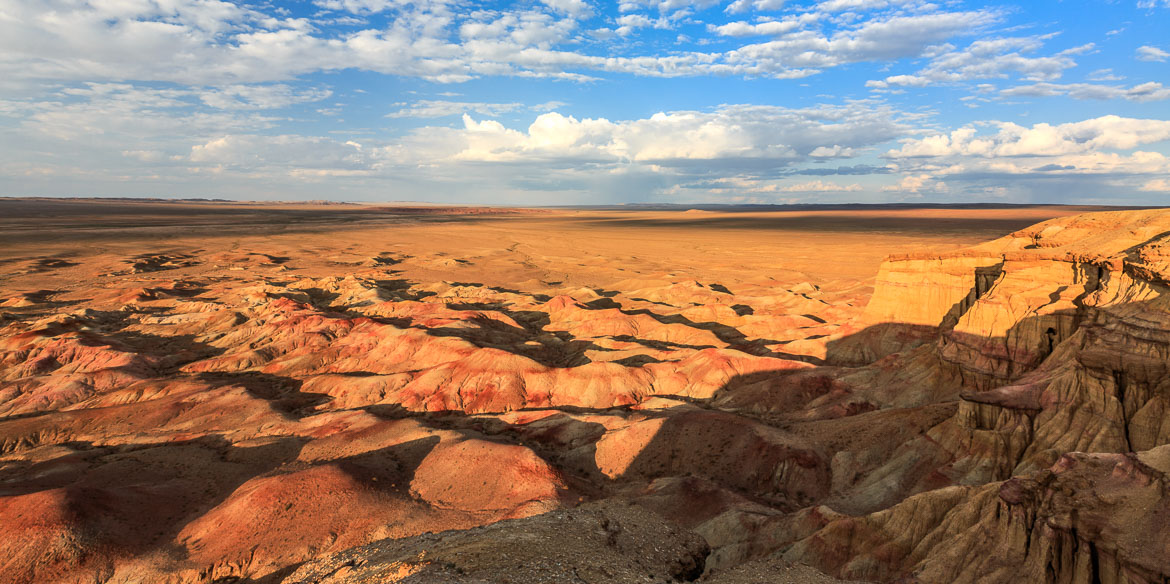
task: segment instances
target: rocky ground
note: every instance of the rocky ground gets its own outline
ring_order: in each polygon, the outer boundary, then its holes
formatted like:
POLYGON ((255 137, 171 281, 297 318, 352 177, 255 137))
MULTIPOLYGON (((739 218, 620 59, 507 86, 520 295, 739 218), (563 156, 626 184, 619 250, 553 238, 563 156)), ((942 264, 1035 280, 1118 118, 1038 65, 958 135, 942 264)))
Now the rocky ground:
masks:
POLYGON ((883 210, 793 213, 539 212, 432 209, 337 210, 189 207, 125 204, 52 217, 54 229, 35 230, 42 218, 14 213, 0 269, 0 582, 722 582, 1165 582, 1170 576, 1170 353, 1170 211, 1122 211, 1073 215, 1078 209, 883 210), (214 233, 216 213, 229 213, 224 233, 214 233))

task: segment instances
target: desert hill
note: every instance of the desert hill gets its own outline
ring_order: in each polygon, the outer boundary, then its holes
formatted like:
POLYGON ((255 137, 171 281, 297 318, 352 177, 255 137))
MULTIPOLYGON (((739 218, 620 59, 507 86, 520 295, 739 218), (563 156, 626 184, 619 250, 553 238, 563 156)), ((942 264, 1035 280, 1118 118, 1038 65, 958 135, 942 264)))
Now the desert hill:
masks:
POLYGON ((342 224, 290 229, 283 222, 253 233, 241 222, 222 235, 154 242, 99 224, 90 245, 31 234, 6 251, 0 308, 0 581, 19 582, 594 582, 677 581, 1163 582, 1170 577, 1170 353, 1170 210, 1136 210, 1069 214, 1077 210, 928 210, 946 228, 933 239, 909 211, 865 211, 870 215, 735 215, 713 212, 610 215, 604 212, 397 214, 374 221, 346 207, 342 224))

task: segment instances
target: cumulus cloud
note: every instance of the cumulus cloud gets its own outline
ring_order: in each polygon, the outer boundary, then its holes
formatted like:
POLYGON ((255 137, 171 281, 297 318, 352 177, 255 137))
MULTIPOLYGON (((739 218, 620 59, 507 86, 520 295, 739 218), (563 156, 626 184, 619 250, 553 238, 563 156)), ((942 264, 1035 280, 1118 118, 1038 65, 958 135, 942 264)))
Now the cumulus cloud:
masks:
POLYGON ((343 11, 352 13, 363 14, 382 12, 402 5, 404 3, 397 0, 313 0, 314 5, 330 10, 343 11))
POLYGON ((623 12, 630 12, 638 10, 654 9, 663 14, 677 15, 681 13, 686 14, 705 9, 718 5, 721 0, 620 0, 618 9, 623 12))
POLYGON ((1092 49, 1093 45, 1083 45, 1048 56, 1035 56, 1031 54, 1040 49, 1048 37, 1044 36, 976 40, 962 50, 949 45, 944 45, 934 48, 930 63, 926 67, 911 75, 896 75, 868 82, 867 86, 879 90, 902 86, 920 87, 940 83, 951 83, 994 78, 1007 78, 1011 73, 1030 80, 1051 80, 1060 78, 1064 71, 1077 65, 1072 56, 1092 49))
MULTIPOLYGON (((198 71, 203 68, 217 70, 215 76, 228 76, 216 63, 240 65, 223 44, 223 40, 243 33, 249 25, 265 24, 276 29, 294 31, 308 23, 279 19, 226 2, 211 0, 190 0, 76 3, 65 0, 13 0, 5 4, 5 17, 0 19, 0 73, 17 78, 115 80, 144 79, 164 79, 196 83, 210 77, 198 71), (168 59, 169 55, 181 55, 186 64, 168 59)), ((264 75, 256 75, 257 80, 269 80, 264 75)))
POLYGON ((881 104, 857 103, 843 106, 822 106, 802 109, 749 105, 725 106, 710 112, 685 111, 656 114, 648 118, 616 122, 605 119, 581 119, 552 112, 540 115, 525 131, 511 129, 493 120, 478 121, 465 114, 463 129, 449 131, 450 142, 462 145, 450 157, 463 161, 575 160, 583 162, 645 163, 672 167, 703 166, 715 162, 728 166, 753 166, 762 161, 781 166, 812 158, 849 157, 858 149, 887 141, 906 132, 909 128, 897 119, 898 113, 881 104))
POLYGON ((583 0, 540 0, 546 5, 557 12, 569 15, 575 18, 587 18, 593 14, 593 10, 591 6, 583 0))
MULTIPOLYGON (((75 176, 96 183, 144 168, 159 181, 201 174, 215 175, 216 185, 261 184, 267 190, 327 180, 355 186, 360 181, 391 181, 395 184, 412 184, 428 193, 458 193, 475 183, 477 191, 502 195, 533 191, 594 193, 597 188, 614 197, 637 197, 702 177, 740 177, 740 190, 757 189, 761 193, 855 193, 860 186, 821 180, 788 183, 777 178, 799 171, 797 164, 830 158, 846 158, 909 132, 902 113, 879 102, 868 101, 803 108, 751 105, 725 106, 708 111, 672 111, 635 119, 578 118, 554 112, 538 115, 527 125, 516 127, 464 113, 460 127, 421 127, 394 139, 347 136, 330 137, 267 132, 272 122, 252 109, 216 109, 204 103, 200 91, 168 91, 117 84, 95 84, 69 90, 62 102, 52 106, 0 102, 0 110, 29 116, 27 134, 33 141, 65 140, 76 150, 90 149, 96 165, 67 168, 49 159, 4 167, 23 176, 75 176), (78 123, 77 114, 101 111, 100 125, 78 123), (41 108, 30 113, 20 107, 41 108)), ((402 115, 424 115, 464 107, 530 111, 535 106, 423 100, 401 108, 402 115)), ((838 174, 865 174, 867 166, 822 169, 838 174)))
POLYGON ((154 163, 163 162, 170 158, 166 153, 156 150, 124 150, 121 155, 138 160, 142 162, 154 163))
POLYGON ((999 131, 995 135, 981 136, 975 127, 965 127, 946 134, 938 134, 906 141, 900 149, 887 152, 886 156, 893 159, 906 158, 960 156, 984 157, 1053 156, 1109 150, 1127 150, 1146 144, 1170 140, 1170 121, 1150 119, 1134 119, 1111 115, 1083 121, 1054 125, 1044 123, 1036 124, 1029 128, 1010 122, 998 122, 999 131))
POLYGON ((398 104, 407 106, 390 113, 385 117, 394 118, 434 118, 452 116, 472 112, 488 116, 498 116, 505 113, 512 112, 525 108, 524 104, 516 102, 507 103, 464 102, 440 100, 421 100, 408 104, 398 104))
POLYGON ((1162 49, 1151 46, 1141 46, 1136 51, 1137 59, 1143 61, 1165 62, 1168 59, 1170 59, 1170 53, 1162 49))
POLYGON ((746 45, 728 52, 719 59, 704 66, 710 71, 737 74, 766 75, 781 77, 797 77, 815 73, 821 69, 870 60, 886 60, 917 56, 923 53, 928 47, 953 36, 991 24, 999 18, 998 14, 989 10, 936 13, 889 16, 867 20, 855 28, 839 30, 829 35, 809 30, 801 30, 770 41, 746 45))
MULTIPOLYGON (((553 0, 512 10, 455 10, 447 1, 409 2, 398 0, 317 0, 322 8, 354 15, 387 14, 385 27, 370 27, 361 17, 347 21, 358 30, 327 30, 316 26, 313 19, 280 17, 255 9, 216 0, 144 0, 140 2, 75 3, 68 0, 10 0, 0 21, 0 78, 52 80, 158 81, 215 86, 287 81, 308 73, 352 68, 443 82, 460 82, 483 76, 520 76, 588 80, 591 72, 615 72, 648 76, 741 75, 797 78, 841 64, 918 56, 925 47, 995 22, 999 14, 990 10, 950 12, 934 7, 915 14, 889 14, 838 26, 827 31, 808 28, 822 13, 810 10, 784 19, 753 23, 739 22, 715 26, 716 34, 733 36, 788 35, 773 42, 747 44, 721 52, 609 53, 610 47, 582 47, 578 21, 594 13, 584 0, 553 0)), ((616 30, 626 35, 642 28, 672 28, 685 15, 717 5, 715 0, 658 0, 623 3, 616 30), (638 10, 651 10, 658 15, 652 17, 638 10)), ((763 10, 776 4, 757 0, 755 8, 763 10)))
MULTIPOLYGON (((280 94, 280 85, 250 90, 257 98, 232 93, 229 87, 291 80, 305 74, 351 68, 449 83, 487 76, 543 77, 585 81, 607 72, 656 77, 735 75, 796 79, 849 63, 927 56, 931 60, 924 69, 869 82, 871 89, 883 90, 1015 75, 1039 83, 1050 83, 1075 64, 1074 56, 1093 49, 1087 44, 1049 55, 1035 54, 1050 36, 980 39, 960 50, 946 42, 999 22, 1001 14, 995 10, 949 11, 934 5, 885 0, 829 0, 782 18, 763 17, 706 26, 718 38, 776 37, 715 52, 675 51, 663 54, 609 53, 582 45, 578 20, 596 16, 586 0, 548 0, 516 10, 460 11, 444 0, 316 0, 322 8, 354 15, 389 14, 385 27, 361 27, 362 19, 351 20, 359 29, 346 32, 320 30, 311 19, 286 18, 220 0, 146 0, 130 3, 77 3, 66 0, 11 0, 0 23, 0 78, 47 80, 156 81, 219 87, 208 99, 227 107, 265 108, 264 101, 286 104, 315 99, 312 94, 280 94), (855 16, 846 21, 835 20, 842 10, 855 16)), ((681 14, 705 10, 719 4, 713 0, 648 0, 622 2, 623 13, 614 22, 618 34, 631 35, 644 28, 672 28, 681 14)), ((1161 99, 1156 87, 1142 83, 1120 97, 1133 100, 1161 99)), ((728 8, 763 11, 779 9, 781 2, 759 0, 729 4, 728 8)), ((1107 95, 1086 85, 1064 89, 1069 96, 1107 95)), ((1162 59, 1166 52, 1146 45, 1137 50, 1140 58, 1162 59)), ((1036 85, 1031 91, 1061 92, 1056 88, 1036 85)))
POLYGON ((1155 179, 1146 182, 1139 187, 1139 190, 1147 192, 1170 192, 1170 180, 1164 179, 1155 179))
POLYGON ((782 20, 764 20, 754 23, 739 21, 731 22, 721 25, 709 25, 710 30, 721 36, 735 37, 758 36, 780 36, 799 29, 821 18, 821 14, 813 12, 786 18, 782 20))
POLYGON ((831 146, 819 146, 810 152, 808 156, 815 158, 825 158, 852 157, 854 154, 854 148, 846 148, 835 144, 831 146))
POLYGON ((744 12, 749 10, 762 11, 776 11, 781 9, 785 5, 785 0, 735 0, 725 8, 725 12, 733 14, 744 12))
MULTIPOLYGON (((117 139, 136 142, 174 139, 178 136, 200 136, 204 133, 258 129, 271 126, 275 119, 258 113, 247 112, 201 111, 193 107, 204 93, 199 90, 146 88, 128 84, 90 83, 83 86, 62 89, 56 99, 43 101, 6 101, 0 108, 20 117, 25 134, 42 135, 64 140, 95 141, 117 139)), ((140 146, 129 145, 128 150, 139 150, 140 146)), ((231 108, 243 110, 260 108, 231 108)))
POLYGON ((614 31, 619 35, 628 35, 641 28, 648 28, 667 29, 671 27, 670 21, 664 18, 653 19, 641 14, 627 14, 621 16, 616 19, 616 23, 619 27, 614 31))
POLYGON ((263 170, 277 166, 290 169, 343 171, 369 173, 377 168, 362 151, 361 145, 353 141, 341 142, 327 138, 293 135, 225 135, 192 147, 187 158, 198 169, 209 169, 222 170, 226 168, 250 171, 263 170))
POLYGON ((924 193, 944 193, 950 190, 949 186, 945 183, 927 174, 920 174, 918 175, 911 175, 903 177, 898 183, 882 187, 882 191, 887 192, 893 192, 919 194, 924 193))
POLYGON ((1000 92, 1001 96, 1014 97, 1020 96, 1043 97, 1066 95, 1073 98, 1085 100, 1090 99, 1100 100, 1121 99, 1137 102, 1146 102, 1170 99, 1170 89, 1157 82, 1148 82, 1129 87, 1086 83, 1057 84, 1049 83, 1039 83, 1008 88, 1000 92))
POLYGON ((1123 190, 1134 192, 1153 189, 1160 177, 1170 175, 1170 158, 1159 152, 1140 149, 1145 146, 1170 141, 1170 121, 1103 116, 1099 118, 1063 124, 1036 124, 1029 127, 1003 122, 984 125, 997 128, 996 132, 981 132, 975 127, 960 128, 947 134, 936 134, 904 141, 902 148, 885 153, 904 177, 900 183, 888 187, 891 191, 920 192, 928 188, 937 190, 935 182, 944 182, 948 189, 957 184, 964 190, 983 193, 988 189, 1008 188, 1015 193, 1043 193, 1048 200, 1060 200, 1065 197, 1123 190))
MULTIPOLYGON (((551 90, 486 100, 437 94, 441 99, 363 96, 358 110, 337 102, 327 74, 350 69, 449 84, 497 76, 531 78, 605 82, 636 76, 800 79, 832 68, 868 62, 884 68, 868 86, 878 91, 1011 79, 976 85, 970 104, 1040 96, 1134 102, 1124 107, 1170 98, 1165 82, 1129 82, 1112 70, 1093 71, 1079 84, 1060 80, 1093 45, 1051 50, 1054 35, 985 37, 1008 17, 1005 11, 912 0, 830 0, 787 4, 781 0, 624 0, 613 15, 591 0, 542 0, 486 8, 448 0, 311 0, 318 13, 295 19, 272 4, 201 0, 6 0, 0 15, 0 160, 20 176, 164 177, 204 171, 253 180, 380 180, 466 188, 470 180, 497 185, 494 192, 611 189, 616 194, 715 189, 727 193, 853 193, 873 179, 902 194, 959 193, 976 176, 1016 176, 1028 181, 1111 173, 1130 186, 1161 184, 1152 174, 1167 171, 1164 154, 1134 149, 1165 140, 1161 121, 1108 116, 1071 124, 980 124, 952 131, 930 105, 911 115, 878 99, 804 108, 691 102, 690 109, 622 119, 558 112, 560 101, 531 106, 531 101, 563 98, 570 93, 551 90), (298 135, 311 111, 330 116, 327 137, 298 135), (790 177, 888 175, 848 184, 790 177), (893 147, 884 166, 873 153, 910 134, 918 137, 893 147), (452 126, 391 121, 448 118, 463 122, 452 126), (913 68, 899 70, 899 59, 920 59, 913 68), (355 119, 381 107, 373 120, 355 119), (921 125, 947 129, 922 134, 921 125)), ((1140 60, 1167 61, 1165 49, 1142 45, 1135 54, 1140 60)), ((775 97, 774 103, 805 103, 799 90, 775 97)), ((337 83, 338 93, 362 92, 337 83)))
POLYGON ((816 4, 816 9, 821 11, 830 12, 855 11, 863 11, 884 8, 892 4, 905 4, 907 0, 896 1, 892 2, 888 0, 826 0, 816 4))
POLYGON ((794 193, 799 192, 803 193, 812 192, 858 192, 863 190, 860 184, 856 184, 842 185, 830 182, 826 183, 818 180, 808 182, 795 184, 777 188, 777 191, 794 193))
POLYGON ((889 165, 883 166, 877 166, 865 164, 857 164, 859 165, 841 166, 833 168, 806 168, 795 170, 793 174, 815 176, 848 175, 864 175, 887 174, 894 172, 895 168, 889 165))
POLYGON ((294 104, 320 101, 331 96, 333 91, 326 89, 318 89, 296 90, 286 84, 274 84, 272 85, 232 85, 205 90, 198 95, 204 104, 221 109, 280 109, 294 104))
POLYGON ((1110 67, 1105 69, 1094 70, 1085 77, 1090 81, 1120 81, 1125 79, 1125 77, 1117 74, 1110 67))
MULTIPOLYGON (((449 100, 420 100, 402 104, 387 117, 431 118, 462 114, 463 127, 426 127, 411 131, 399 141, 377 143, 364 150, 367 162, 376 147, 382 160, 405 165, 487 162, 505 162, 531 165, 593 163, 619 166, 632 164, 685 169, 695 172, 750 168, 779 169, 801 161, 849 158, 863 150, 908 134, 912 117, 880 102, 869 100, 802 108, 756 105, 729 105, 706 111, 672 111, 638 119, 612 121, 604 118, 577 118, 552 111, 539 115, 528 125, 512 129, 491 118, 507 113, 550 111, 564 105, 556 101, 530 105, 517 102, 496 103, 449 100)), ((301 90, 283 85, 160 89, 129 84, 91 83, 61 90, 54 101, 0 100, 0 115, 19 118, 22 138, 9 141, 14 144, 30 137, 71 141, 75 150, 85 141, 97 151, 125 153, 122 157, 143 162, 162 162, 182 153, 190 162, 211 163, 215 152, 230 152, 223 160, 237 160, 224 168, 264 167, 269 154, 297 148, 308 149, 328 144, 310 136, 299 142, 287 131, 275 142, 266 142, 261 132, 280 122, 265 109, 323 98, 328 90, 301 90)), ((271 164, 300 160, 299 154, 271 164)), ((343 160, 322 155, 321 160, 343 160)))
MULTIPOLYGON (((797 183, 793 183, 783 180, 760 179, 744 176, 734 176, 680 183, 669 190, 676 195, 689 191, 723 195, 777 195, 792 194, 816 197, 828 194, 859 193, 865 190, 859 183, 843 184, 818 180, 797 183)), ((808 198, 799 196, 779 199, 780 202, 793 203, 808 198)), ((767 198, 754 198, 749 202, 776 202, 775 196, 767 198)))

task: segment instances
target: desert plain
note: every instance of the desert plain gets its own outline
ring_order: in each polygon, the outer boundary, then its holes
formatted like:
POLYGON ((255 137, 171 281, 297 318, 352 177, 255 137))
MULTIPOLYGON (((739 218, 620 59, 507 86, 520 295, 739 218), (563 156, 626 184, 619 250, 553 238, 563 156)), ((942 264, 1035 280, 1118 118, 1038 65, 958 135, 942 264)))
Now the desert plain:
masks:
POLYGON ((513 208, 0 199, 0 582, 348 583, 391 582, 1168 582, 1170 573, 1170 210, 1040 206, 828 206, 793 208, 513 208))

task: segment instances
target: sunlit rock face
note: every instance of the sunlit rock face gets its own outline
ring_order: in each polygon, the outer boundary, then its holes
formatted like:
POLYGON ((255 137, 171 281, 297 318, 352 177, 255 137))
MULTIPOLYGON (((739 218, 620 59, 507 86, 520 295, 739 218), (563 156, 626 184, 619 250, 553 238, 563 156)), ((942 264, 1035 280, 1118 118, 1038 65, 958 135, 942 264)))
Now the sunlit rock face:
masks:
POLYGON ((846 580, 942 582, 1162 582, 1170 578, 1167 473, 1170 469, 1170 211, 1125 211, 1060 217, 1001 236, 1007 229, 968 240, 915 253, 912 240, 832 233, 859 251, 886 246, 864 266, 818 258, 805 230, 785 240, 774 229, 720 228, 715 212, 710 233, 672 226, 678 214, 646 214, 635 250, 626 214, 589 216, 509 212, 506 224, 448 217, 365 228, 359 237, 336 227, 309 234, 245 234, 223 239, 179 240, 161 250, 134 239, 61 258, 12 252, 0 301, 0 582, 410 582, 587 581, 828 582, 846 580), (761 269, 799 251, 809 260, 786 273, 761 269), (673 244, 684 233, 706 247, 700 255, 673 244))
MULTIPOLYGON (((1167 401, 1170 397, 1170 305, 1166 298, 1170 261, 1164 241, 1170 236, 1170 212, 1101 213, 1050 221, 936 262, 949 266, 893 258, 882 273, 899 273, 897 284, 910 296, 905 320, 918 324, 937 317, 940 339, 926 348, 960 388, 955 415, 899 448, 894 457, 858 489, 879 507, 892 503, 891 482, 915 495, 868 515, 838 519, 785 553, 844 577, 885 580, 908 576, 914 581, 1158 582, 1169 574, 1167 527, 1149 525, 1167 514, 1167 401), (979 281, 986 269, 972 268, 970 293, 956 304, 945 306, 958 292, 941 298, 905 285, 916 267, 950 272, 971 266, 971 254, 1002 250, 991 284, 979 281)), ((886 302, 892 293, 881 294, 881 280, 873 302, 886 302)), ((900 319, 896 307, 887 309, 888 318, 900 319)))

